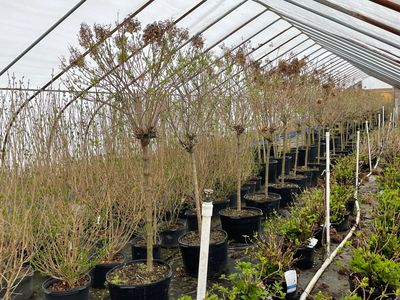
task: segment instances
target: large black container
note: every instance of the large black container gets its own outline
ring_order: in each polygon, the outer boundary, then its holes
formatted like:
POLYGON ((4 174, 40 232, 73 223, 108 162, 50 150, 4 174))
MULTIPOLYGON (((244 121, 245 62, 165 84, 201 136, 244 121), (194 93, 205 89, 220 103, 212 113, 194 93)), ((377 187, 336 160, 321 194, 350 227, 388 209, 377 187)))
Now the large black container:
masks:
POLYGON ((225 199, 223 200, 213 201, 213 217, 218 217, 219 215, 219 211, 222 209, 226 208, 229 204, 230 200, 229 199, 225 199))
MULTIPOLYGON (((13 292, 12 300, 27 300, 32 298, 33 292, 33 281, 34 271, 29 265, 28 269, 24 270, 23 273, 25 274, 23 278, 19 278, 15 281, 19 283, 18 284, 15 288, 13 292)), ((4 285, 3 287, 0 291, 0 299, 3 299, 4 296, 6 291, 6 287, 4 285)))
POLYGON ((185 211, 184 216, 186 220, 186 229, 189 231, 194 231, 198 229, 197 215, 195 210, 191 209, 189 209, 185 211))
POLYGON ((257 214, 253 216, 245 216, 241 217, 231 216, 225 214, 225 210, 220 210, 220 217, 222 229, 226 231, 228 235, 229 239, 232 239, 238 242, 244 243, 254 236, 254 234, 258 232, 260 228, 261 218, 263 214, 262 210, 258 208, 250 207, 242 207, 242 210, 251 210, 256 212, 257 214))
POLYGON ((84 286, 67 291, 57 292, 55 292, 48 290, 48 287, 58 280, 56 279, 51 278, 45 281, 42 285, 42 290, 44 291, 45 297, 46 300, 88 300, 89 298, 89 291, 91 283, 91 279, 89 275, 87 275, 88 277, 88 283, 84 286))
POLYGON ((308 163, 312 163, 315 162, 318 155, 318 145, 310 145, 309 148, 309 152, 308 163))
MULTIPOLYGON (((229 207, 234 208, 238 207, 237 206, 237 193, 235 192, 229 196, 229 207)), ((245 195, 250 192, 250 187, 248 186, 242 186, 241 191, 241 202, 243 203, 245 200, 245 195)))
MULTIPOLYGON (((172 268, 167 264, 159 260, 154 260, 154 263, 164 265, 168 267, 168 271, 165 277, 159 281, 146 284, 138 285, 119 285, 112 283, 109 277, 110 273, 114 270, 122 266, 118 266, 112 270, 107 273, 107 282, 111 300, 155 300, 153 299, 162 300, 168 300, 169 287, 172 275, 172 268)), ((144 263, 146 260, 138 260, 136 261, 129 262, 123 265, 139 263, 144 263)))
POLYGON ((339 232, 342 232, 346 231, 350 229, 350 222, 349 217, 350 213, 344 215, 342 220, 341 222, 333 223, 332 222, 332 226, 339 232))
POLYGON ((246 206, 258 208, 262 210, 264 217, 269 216, 273 214, 274 212, 279 210, 280 203, 281 197, 279 194, 272 193, 268 193, 268 197, 266 200, 265 195, 265 193, 261 192, 258 192, 253 194, 259 195, 263 195, 265 199, 261 200, 255 200, 251 199, 252 194, 247 194, 245 198, 246 200, 246 206))
POLYGON ((276 193, 280 195, 282 199, 281 198, 280 204, 280 208, 283 208, 293 203, 296 196, 298 194, 301 192, 301 188, 297 185, 291 183, 289 184, 294 186, 286 186, 286 185, 282 187, 278 182, 277 184, 271 185, 268 187, 269 192, 276 193))
POLYGON ((295 264, 299 269, 303 270, 312 268, 314 263, 314 252, 315 254, 314 248, 307 247, 304 247, 300 248, 296 248, 294 254, 295 264))
POLYGON ((287 177, 285 179, 286 182, 290 182, 298 185, 301 189, 305 189, 307 186, 307 180, 308 180, 307 176, 299 174, 296 174, 296 176, 290 175, 287 177))
MULTIPOLYGON (((271 183, 276 182, 278 171, 278 162, 276 159, 270 158, 269 164, 269 168, 268 181, 269 182, 271 183)), ((260 175, 262 178, 262 185, 266 184, 265 183, 265 175, 266 177, 265 170, 265 164, 261 164, 260 175)))
POLYGON ((165 229, 159 232, 160 242, 161 247, 170 248, 178 247, 179 245, 178 240, 181 235, 185 232, 185 226, 182 222, 177 222, 174 227, 175 228, 165 229))
POLYGON ((307 187, 310 188, 316 186, 318 178, 321 173, 319 168, 312 168, 307 169, 300 169, 298 172, 298 173, 307 177, 306 184, 307 187))
MULTIPOLYGON (((292 167, 291 168, 292 157, 288 155, 287 155, 285 159, 285 174, 287 175, 289 174, 292 167)), ((279 158, 273 158, 273 159, 278 161, 277 170, 277 179, 282 173, 282 164, 283 158, 281 157, 277 157, 279 158)))
MULTIPOLYGON (((132 261, 133 260, 139 260, 146 259, 147 257, 147 249, 145 245, 138 244, 138 241, 144 239, 141 237, 136 237, 130 242, 131 246, 132 261)), ((161 255, 161 248, 159 243, 153 245, 153 258, 156 259, 160 259, 161 255)))
POLYGON ((261 187, 264 183, 263 181, 262 183, 262 178, 261 176, 257 176, 255 177, 254 177, 249 180, 250 182, 254 182, 255 184, 255 191, 259 191, 261 188, 261 187))
POLYGON ((125 262, 125 257, 122 253, 118 253, 120 254, 122 258, 120 262, 99 264, 94 267, 91 272, 92 287, 101 289, 105 288, 106 276, 107 272, 119 265, 120 265, 125 262))
MULTIPOLYGON (((228 235, 224 230, 214 229, 223 232, 225 237, 221 241, 209 245, 208 271, 207 272, 208 277, 213 277, 218 276, 226 270, 227 264, 228 246, 227 241, 228 235)), ((183 237, 187 234, 183 234, 179 239, 180 249, 184 265, 185 271, 189 276, 197 277, 198 273, 199 260, 200 252, 200 245, 190 245, 182 242, 183 237)))
MULTIPOLYGON (((247 187, 248 189, 247 193, 254 193, 256 190, 257 182, 253 181, 248 181, 250 182, 246 182, 243 186, 243 187, 247 187)), ((244 197, 246 195, 243 195, 243 199, 244 197)))

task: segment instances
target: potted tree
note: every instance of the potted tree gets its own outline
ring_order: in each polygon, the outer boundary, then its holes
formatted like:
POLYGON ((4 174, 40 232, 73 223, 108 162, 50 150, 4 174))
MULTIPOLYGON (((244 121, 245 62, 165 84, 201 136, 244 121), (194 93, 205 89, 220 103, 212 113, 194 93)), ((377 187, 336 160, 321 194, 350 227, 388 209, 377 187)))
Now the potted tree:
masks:
MULTIPOLYGON (((196 156, 196 147, 202 138, 207 139, 206 134, 211 128, 217 102, 211 91, 214 81, 214 71, 211 67, 212 57, 203 51, 204 42, 201 36, 194 36, 188 46, 182 48, 177 54, 176 65, 172 72, 174 93, 169 99, 167 121, 173 135, 185 151, 190 159, 193 191, 197 221, 197 230, 186 233, 179 238, 179 244, 186 272, 190 275, 196 276, 198 271, 198 262, 200 254, 200 235, 198 231, 201 229, 201 190, 199 186, 199 177, 196 156)), ((224 230, 211 230, 208 274, 212 276, 223 271, 226 265, 227 253, 227 234, 224 230)))
POLYGON ((234 53, 227 52, 224 56, 226 65, 224 75, 227 79, 224 80, 226 93, 222 99, 221 112, 226 127, 234 132, 236 143, 235 163, 236 169, 236 208, 230 208, 219 211, 222 228, 228 233, 228 237, 240 242, 245 242, 246 237, 252 236, 257 233, 260 227, 260 219, 262 212, 259 208, 249 207, 242 207, 242 196, 241 194, 243 177, 241 155, 242 151, 242 139, 249 121, 249 104, 245 87, 241 82, 244 70, 248 64, 245 49, 240 49, 234 53))
MULTIPOLYGON (((93 29, 83 23, 81 27, 79 38, 80 45, 86 50, 90 50, 89 59, 76 60, 80 53, 79 49, 71 49, 72 59, 75 63, 76 69, 68 83, 71 90, 82 89, 88 83, 93 84, 115 96, 106 99, 103 103, 120 112, 130 127, 134 136, 140 144, 142 179, 141 196, 145 205, 145 222, 147 257, 145 265, 143 261, 136 261, 125 264, 110 271, 107 276, 111 298, 132 296, 163 299, 167 298, 169 282, 171 277, 171 268, 163 262, 153 260, 154 228, 154 220, 153 215, 155 204, 151 196, 150 182, 151 176, 149 165, 151 146, 151 141, 157 137, 157 129, 171 89, 171 79, 170 72, 179 47, 188 40, 189 36, 186 30, 178 29, 172 21, 156 22, 148 25, 142 30, 138 21, 131 18, 119 28, 112 39, 108 39, 100 43, 110 30, 108 26, 95 25, 93 29), (141 277, 136 276, 137 272, 141 272, 141 277), (119 280, 122 276, 124 280, 119 280)), ((93 98, 95 102, 101 100, 93 98)))

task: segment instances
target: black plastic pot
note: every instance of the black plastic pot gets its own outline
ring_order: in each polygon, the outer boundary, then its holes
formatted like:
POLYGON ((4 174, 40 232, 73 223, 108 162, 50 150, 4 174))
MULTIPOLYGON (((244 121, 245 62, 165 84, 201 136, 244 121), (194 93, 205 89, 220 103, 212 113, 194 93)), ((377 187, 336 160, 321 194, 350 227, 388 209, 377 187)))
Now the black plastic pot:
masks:
POLYGON ((291 187, 285 185, 282 187, 279 182, 275 184, 269 186, 268 191, 270 192, 279 194, 282 198, 280 202, 280 208, 283 208, 293 203, 296 196, 298 194, 302 191, 301 190, 299 186, 292 183, 289 184, 293 185, 295 186, 289 186, 291 187))
MULTIPOLYGON (((292 157, 288 155, 286 155, 285 162, 285 173, 287 176, 290 172, 291 168, 292 157)), ((277 157, 279 158, 273 158, 273 159, 278 161, 277 170, 277 179, 282 173, 282 164, 283 158, 281 157, 277 157)))
MULTIPOLYGON (((22 271, 27 274, 22 278, 19 278, 15 281, 19 283, 18 284, 13 291, 12 300, 27 300, 32 298, 33 292, 33 282, 34 272, 32 268, 28 267, 29 269, 22 271)), ((3 288, 0 291, 0 299, 3 299, 5 295, 6 291, 6 288, 3 284, 3 288)))
POLYGON ((355 211, 355 204, 356 200, 354 199, 350 199, 352 200, 348 200, 346 203, 346 209, 349 213, 350 212, 351 215, 354 215, 355 211))
POLYGON ((309 169, 318 169, 319 171, 319 176, 324 171, 326 167, 325 163, 320 163, 314 162, 316 163, 310 163, 307 165, 311 168, 309 169))
POLYGON ((299 174, 296 174, 296 176, 293 176, 291 173, 289 176, 285 178, 285 181, 288 182, 296 184, 302 189, 305 189, 307 186, 307 181, 308 183, 307 176, 299 174))
POLYGON ((308 163, 312 163, 315 162, 318 155, 318 145, 310 145, 309 148, 309 152, 308 163))
MULTIPOLYGON (((236 191, 229 196, 230 201, 229 202, 229 207, 234 208, 238 207, 237 206, 237 196, 236 191)), ((241 202, 242 204, 245 200, 245 195, 250 192, 250 187, 246 186, 242 186, 241 191, 241 202)))
MULTIPOLYGON (((224 233, 224 239, 218 242, 209 245, 209 249, 208 268, 207 273, 208 277, 214 277, 218 276, 223 273, 226 269, 227 265, 228 247, 227 241, 228 235, 225 231, 218 229, 214 229, 224 233)), ((198 271, 200 251, 200 245, 190 245, 182 242, 182 240, 186 234, 183 234, 179 239, 179 244, 184 266, 185 271, 189 276, 198 277, 198 271)))
MULTIPOLYGON (((144 239, 141 237, 137 237, 130 242, 131 246, 132 261, 133 260, 142 260, 147 258, 147 250, 145 245, 141 245, 137 244, 138 241, 144 239)), ((161 248, 159 243, 158 243, 154 245, 153 246, 153 258, 156 259, 160 259, 161 255, 160 253, 161 248)))
MULTIPOLYGON (((276 182, 278 174, 278 162, 276 159, 270 158, 269 165, 269 173, 268 182, 270 182, 271 183, 276 182)), ((259 173, 262 178, 262 185, 264 185, 265 181, 265 175, 266 177, 265 170, 265 166, 264 162, 261 166, 260 173, 259 173)))
POLYGON ((136 260, 117 267, 113 269, 107 273, 107 282, 111 300, 155 300, 153 299, 162 300, 168 300, 169 287, 172 275, 172 268, 168 264, 163 262, 159 260, 154 260, 154 263, 163 265, 168 267, 168 271, 165 277, 159 281, 146 284, 138 285, 120 285, 112 283, 112 280, 110 280, 110 273, 114 270, 118 269, 125 265, 139 263, 139 262, 144 264, 145 260, 136 260))
POLYGON ((324 157, 326 153, 326 143, 321 142, 320 145, 320 157, 324 157))
MULTIPOLYGON (((252 193, 256 192, 256 187, 257 183, 253 181, 250 181, 246 183, 242 186, 245 187, 249 188, 248 189, 247 193, 252 193)), ((244 199, 245 194, 243 197, 244 199)))
POLYGON ((299 147, 298 152, 298 157, 297 166, 304 166, 305 162, 305 157, 306 149, 302 147, 299 147))
POLYGON ((299 269, 303 270, 312 268, 314 263, 314 252, 315 254, 314 248, 306 247, 296 248, 294 254, 295 264, 299 269))
POLYGON ((306 176, 307 180, 306 181, 306 186, 309 188, 313 187, 317 185, 317 180, 320 175, 321 174, 319 169, 317 168, 312 168, 314 169, 309 168, 307 169, 301 169, 297 172, 300 174, 306 176))
POLYGON ((264 216, 266 217, 272 215, 274 212, 279 210, 280 203, 281 199, 281 195, 273 193, 268 193, 268 198, 264 198, 263 200, 255 200, 251 199, 251 196, 255 194, 257 195, 261 195, 265 196, 265 193, 261 192, 256 193, 252 194, 247 194, 245 198, 246 200, 246 206, 249 207, 254 207, 262 210, 264 216))
POLYGON ((342 221, 337 223, 333 223, 331 224, 338 232, 342 232, 346 231, 350 229, 350 224, 349 217, 350 213, 343 215, 343 219, 342 221))
POLYGON ((325 231, 324 230, 325 226, 324 225, 320 225, 315 231, 313 235, 313 237, 317 239, 318 241, 316 245, 315 246, 316 249, 320 248, 322 246, 322 242, 323 238, 327 238, 323 236, 323 235, 325 231))
POLYGON ((191 209, 185 211, 184 216, 186 220, 186 229, 189 231, 196 231, 198 228, 197 215, 195 210, 191 209))
POLYGON ((221 210, 219 214, 220 214, 221 225, 222 229, 226 231, 229 238, 241 243, 245 243, 248 239, 253 237, 260 229, 261 218, 263 214, 262 210, 258 208, 252 207, 242 207, 242 210, 251 210, 257 213, 255 216, 247 216, 239 217, 226 215, 225 212, 227 210, 221 210))
POLYGON ((101 289, 105 288, 106 276, 107 272, 119 265, 123 264, 124 263, 126 258, 125 257, 122 253, 117 253, 122 256, 122 258, 120 262, 99 264, 94 267, 91 272, 92 287, 95 288, 101 289))
POLYGON ((46 300, 88 300, 89 298, 89 291, 91 283, 91 279, 89 275, 87 275, 88 277, 88 283, 84 286, 67 291, 55 292, 48 290, 48 287, 58 280, 56 279, 51 278, 45 281, 42 285, 42 290, 44 291, 45 297, 46 300))
POLYGON ((262 178, 261 176, 257 176, 257 177, 252 178, 248 181, 253 182, 255 182, 255 191, 259 191, 260 190, 262 185, 263 185, 262 178))
POLYGON ((177 223, 173 225, 178 225, 174 228, 170 229, 165 229, 159 232, 160 242, 161 247, 170 248, 178 247, 179 245, 178 240, 181 235, 185 232, 185 226, 182 222, 177 222, 177 223))
POLYGON ((223 200, 213 201, 213 217, 215 217, 219 216, 219 211, 222 209, 226 208, 229 204, 230 200, 228 199, 223 200))

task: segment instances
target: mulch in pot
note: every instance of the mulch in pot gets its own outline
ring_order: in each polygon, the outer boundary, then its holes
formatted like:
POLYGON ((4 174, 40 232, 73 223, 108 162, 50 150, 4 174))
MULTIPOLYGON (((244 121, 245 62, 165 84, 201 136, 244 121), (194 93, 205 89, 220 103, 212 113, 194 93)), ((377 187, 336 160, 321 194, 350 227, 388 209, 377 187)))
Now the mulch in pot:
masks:
POLYGON ((223 211, 223 215, 233 217, 247 217, 258 216, 259 214, 259 212, 254 210, 250 210, 244 209, 240 210, 229 208, 223 211))
POLYGON ((128 286, 147 284, 158 281, 166 277, 167 273, 169 272, 169 268, 167 266, 158 264, 154 264, 152 272, 148 271, 148 270, 145 262, 138 263, 128 264, 111 271, 108 275, 109 280, 116 284, 121 285, 130 285, 128 286))
POLYGON ((60 280, 56 280, 51 284, 46 289, 52 292, 63 292, 72 290, 87 285, 90 281, 90 277, 86 275, 85 275, 74 283, 70 284, 64 281, 60 280))
MULTIPOLYGON (((190 245, 196 246, 200 245, 200 234, 194 231, 187 234, 181 238, 181 242, 190 245)), ((215 230, 211 230, 210 235, 210 244, 215 244, 225 239, 226 236, 223 231, 215 230)))

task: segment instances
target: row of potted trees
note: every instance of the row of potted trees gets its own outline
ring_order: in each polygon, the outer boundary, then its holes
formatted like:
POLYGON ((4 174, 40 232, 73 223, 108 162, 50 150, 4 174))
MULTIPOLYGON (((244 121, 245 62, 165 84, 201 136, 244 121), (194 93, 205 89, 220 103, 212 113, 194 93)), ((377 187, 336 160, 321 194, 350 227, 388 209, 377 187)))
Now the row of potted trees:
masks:
MULTIPOLYGON (((221 256, 226 254, 228 237, 244 242, 243 236, 257 232, 263 212, 268 216, 272 211, 294 202, 293 191, 300 187, 286 179, 289 169, 290 130, 303 134, 304 152, 299 151, 299 140, 295 148, 295 171, 300 157, 304 153, 304 175, 309 176, 308 161, 321 160, 321 136, 326 129, 333 131, 338 125, 343 150, 360 119, 369 118, 373 111, 372 105, 365 105, 363 110, 353 106, 352 120, 348 120, 346 100, 352 97, 350 103, 361 103, 368 94, 357 90, 350 91, 321 83, 316 74, 305 73, 306 62, 295 59, 264 71, 257 62, 251 59, 247 47, 232 52, 227 50, 219 59, 204 52, 204 41, 200 36, 190 37, 188 31, 176 27, 172 21, 158 22, 142 27, 136 20, 130 19, 110 38, 99 44, 109 33, 109 26, 82 26, 79 35, 79 44, 90 56, 82 60, 79 49, 71 49, 71 61, 74 66, 65 82, 71 92, 77 94, 62 107, 50 107, 48 118, 41 114, 39 123, 32 114, 32 126, 43 127, 44 135, 34 135, 37 140, 30 147, 18 148, 26 142, 26 137, 15 133, 13 150, 25 149, 29 154, 20 159, 10 159, 10 169, 2 172, 2 226, 6 226, 1 237, 6 277, 0 280, 6 299, 10 299, 29 263, 35 269, 52 277, 43 287, 47 298, 76 294, 85 300, 92 280, 88 270, 101 277, 92 281, 95 286, 102 287, 107 280, 112 299, 127 297, 142 299, 167 299, 172 267, 158 259, 157 247, 159 220, 173 225, 187 203, 193 204, 198 229, 180 236, 180 243, 191 256, 186 262, 188 274, 196 275, 201 213, 202 190, 212 188, 216 197, 223 201, 235 190, 231 203, 234 208, 223 209, 220 213, 223 230, 216 230, 211 233, 212 246, 219 245, 221 256), (257 176, 257 163, 264 167, 264 189, 262 193, 242 194, 242 183, 257 176), (275 156, 280 156, 280 176, 277 183, 269 183, 272 148, 275 156), (120 251, 138 231, 143 234, 132 246, 133 261, 127 262, 120 251), (241 198, 263 209, 242 207, 241 198), (98 93, 81 92, 89 85, 96 86, 98 93), (93 105, 72 106, 77 98, 93 105), (66 119, 63 115, 70 106, 73 110, 66 119), (253 224, 248 228, 242 224, 243 219, 253 224), (332 117, 334 111, 341 111, 343 115, 332 117), (16 256, 10 254, 11 249, 18 249, 16 256), (253 159, 256 152, 263 162, 253 159), (319 143, 313 146, 317 136, 319 143)), ((220 273, 224 266, 224 260, 210 261, 210 273, 220 273)), ((289 234, 291 225, 284 223, 279 235, 289 234)), ((261 186, 258 177, 250 185, 261 186)))

